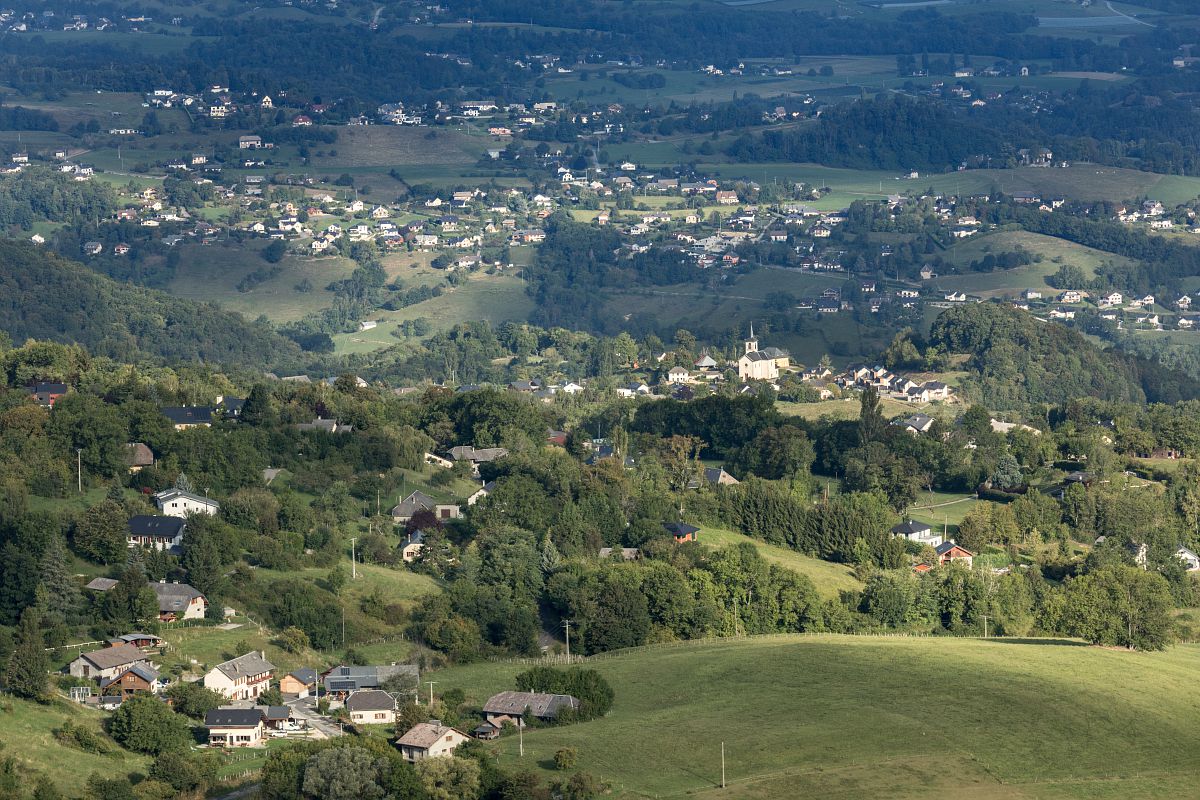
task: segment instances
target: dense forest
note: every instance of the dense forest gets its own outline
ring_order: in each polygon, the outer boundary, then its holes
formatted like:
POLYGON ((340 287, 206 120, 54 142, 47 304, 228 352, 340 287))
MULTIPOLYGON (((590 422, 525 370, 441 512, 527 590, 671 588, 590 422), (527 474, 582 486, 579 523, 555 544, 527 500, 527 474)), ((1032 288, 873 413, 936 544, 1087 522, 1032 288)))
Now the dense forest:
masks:
POLYGON ((248 322, 239 315, 221 310, 215 306, 178 299, 160 292, 119 284, 78 264, 28 244, 0 240, 0 328, 18 342, 28 338, 83 344, 96 354, 129 361, 142 360, 184 362, 202 361, 233 366, 285 370, 299 368, 303 360, 297 345, 272 331, 265 322, 248 322))

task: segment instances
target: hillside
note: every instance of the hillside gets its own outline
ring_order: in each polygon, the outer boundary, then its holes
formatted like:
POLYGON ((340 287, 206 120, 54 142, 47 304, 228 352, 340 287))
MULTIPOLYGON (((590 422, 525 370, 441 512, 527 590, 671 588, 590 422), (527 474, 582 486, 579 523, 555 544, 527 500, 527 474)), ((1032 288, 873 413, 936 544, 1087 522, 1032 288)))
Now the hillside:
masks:
POLYGON ((18 343, 30 338, 82 344, 94 354, 126 361, 161 359, 173 362, 205 362, 238 367, 281 370, 300 366, 302 353, 296 344, 263 326, 211 305, 177 299, 161 292, 121 284, 56 255, 17 241, 0 240, 0 329, 18 343))
MULTIPOLYGON (((518 760, 516 736, 492 744, 505 767, 550 768, 557 747, 577 747, 580 767, 613 784, 615 797, 719 796, 744 798, 805 797, 839 798, 888 797, 1023 799, 1101 796, 1143 798, 1191 794, 1200 764, 1200 734, 1185 722, 1200 706, 1188 689, 1200 675, 1195 646, 1152 655, 1077 646, 1075 642, 1044 640, 897 639, 795 636, 763 639, 723 640, 646 649, 590 662, 615 688, 616 701, 608 717, 592 722, 525 733, 525 759, 518 760), (720 746, 724 741, 729 789, 720 794, 720 746)), ((494 692, 509 688, 520 665, 487 664, 438 672, 439 691, 461 686, 471 702, 481 702, 494 692)))

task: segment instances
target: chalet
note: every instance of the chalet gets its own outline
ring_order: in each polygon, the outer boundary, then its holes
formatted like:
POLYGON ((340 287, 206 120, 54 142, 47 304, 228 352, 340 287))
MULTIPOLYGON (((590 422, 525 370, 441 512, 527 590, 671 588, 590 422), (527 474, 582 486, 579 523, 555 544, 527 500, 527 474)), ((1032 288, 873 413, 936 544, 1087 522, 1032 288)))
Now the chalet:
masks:
POLYGON ((568 695, 509 691, 496 694, 487 700, 482 710, 486 721, 498 729, 507 723, 523 727, 525 714, 541 720, 548 721, 556 719, 560 712, 565 709, 578 710, 580 701, 568 695))
POLYGON ((417 530, 407 535, 400 545, 400 552, 402 559, 405 563, 412 563, 418 559, 425 546, 425 536, 423 531, 417 530))
POLYGON ((397 703, 395 698, 387 692, 379 689, 365 689, 352 692, 345 700, 345 708, 350 718, 351 722, 357 725, 370 724, 381 724, 391 725, 395 723, 397 703))
POLYGON ((230 747, 250 747, 262 745, 265 733, 265 717, 260 707, 252 708, 221 707, 206 712, 205 724, 208 734, 209 746, 230 747))
POLYGON ((29 387, 29 393, 36 400, 38 404, 44 407, 52 407, 57 400, 68 392, 69 388, 65 383, 48 381, 37 381, 29 387))
POLYGON ((215 666, 204 677, 204 686, 231 700, 248 700, 256 698, 269 689, 274 665, 265 659, 265 654, 259 651, 253 651, 215 666))
POLYGON ((419 671, 417 666, 393 664, 389 665, 348 666, 342 665, 335 667, 324 673, 322 677, 325 693, 344 700, 351 693, 364 689, 378 689, 384 684, 395 679, 402 683, 415 687, 419 679, 419 671))
MULTIPOLYGON (((928 432, 935 422, 934 418, 924 414, 913 414, 911 416, 895 420, 892 424, 902 428, 906 431, 915 435, 928 432)), ((905 393, 911 391, 912 387, 904 389, 905 393)))
POLYGON ((973 562, 974 554, 958 545, 952 540, 941 543, 936 548, 936 552, 939 564, 946 565, 957 562, 962 563, 968 568, 972 568, 973 562))
POLYGON ((490 495, 495 489, 496 485, 495 481, 489 481, 483 485, 467 498, 467 502, 468 506, 472 506, 484 498, 490 495))
POLYGON ((157 596, 159 607, 159 621, 166 622, 193 619, 204 619, 208 606, 208 599, 191 585, 174 582, 159 581, 149 583, 149 587, 157 596))
POLYGON ((218 502, 177 488, 173 488, 156 493, 153 497, 160 512, 169 516, 185 517, 192 513, 213 515, 217 514, 220 507, 218 502))
POLYGON ((100 683, 100 690, 102 695, 118 695, 126 699, 139 694, 155 694, 162 688, 158 672, 152 667, 145 663, 137 663, 128 667, 112 678, 102 679, 100 683))
POLYGON ((168 419, 177 431, 198 427, 211 427, 213 420, 213 408, 205 406, 186 406, 182 407, 163 407, 160 412, 168 419))
POLYGON ((943 543, 943 536, 933 533, 930 525, 910 519, 891 528, 892 536, 903 538, 921 545, 927 545, 937 548, 943 543))
POLYGON ((135 515, 128 520, 127 547, 144 547, 159 550, 170 550, 179 548, 182 543, 186 526, 185 520, 177 516, 165 516, 135 515))
POLYGON ((318 675, 316 671, 310 668, 302 668, 287 674, 280 679, 279 686, 281 694, 301 698, 306 698, 315 690, 318 684, 318 675))
POLYGON ((469 739, 467 735, 454 728, 442 725, 439 720, 432 720, 427 723, 420 723, 412 728, 396 741, 396 747, 400 749, 402 757, 407 761, 414 762, 430 758, 445 757, 452 756, 455 749, 469 739))
POLYGON ((1185 547, 1179 546, 1174 554, 1184 565, 1187 572, 1195 572, 1200 571, 1200 557, 1196 553, 1185 547))
POLYGON ((473 473, 478 473, 478 464, 487 463, 508 456, 508 451, 504 448, 478 448, 468 445, 460 445, 450 449, 449 456, 455 462, 465 460, 471 462, 473 473))
POLYGON ((712 486, 720 486, 735 485, 740 484, 738 480, 727 472, 721 467, 705 468, 703 475, 705 481, 712 486))
POLYGON ((715 197, 717 204, 722 205, 736 205, 739 201, 738 194, 734 191, 717 191, 715 197))
POLYGON ((81 654, 68 665, 68 672, 73 677, 102 681, 113 679, 135 665, 151 666, 146 655, 141 649, 129 644, 121 645, 81 654))
POLYGON ((663 523, 663 527, 673 538, 676 543, 693 542, 698 540, 699 528, 682 522, 669 522, 663 523))
POLYGON ((395 523, 406 523, 422 510, 433 512, 437 519, 442 520, 457 519, 461 517, 461 507, 455 504, 439 504, 432 498, 419 491, 415 491, 392 509, 391 514, 395 523))
POLYGON ((261 137, 256 135, 240 136, 238 142, 239 149, 260 149, 264 146, 261 137))
POLYGON ((160 646, 164 642, 161 638, 152 634, 140 632, 134 632, 109 639, 109 645, 113 647, 119 646, 123 644, 128 644, 142 649, 160 646))

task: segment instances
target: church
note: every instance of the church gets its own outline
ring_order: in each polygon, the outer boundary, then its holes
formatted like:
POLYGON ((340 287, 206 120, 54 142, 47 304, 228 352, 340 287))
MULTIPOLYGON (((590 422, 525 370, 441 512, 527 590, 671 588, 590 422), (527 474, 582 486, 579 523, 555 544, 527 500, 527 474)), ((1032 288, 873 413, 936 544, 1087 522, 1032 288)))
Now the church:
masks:
POLYGON ((780 348, 770 347, 759 350, 759 343, 753 332, 753 325, 751 324, 749 337, 744 343, 744 351, 738 362, 738 369, 739 379, 743 381, 752 380, 777 380, 781 368, 786 369, 790 363, 790 355, 780 348))

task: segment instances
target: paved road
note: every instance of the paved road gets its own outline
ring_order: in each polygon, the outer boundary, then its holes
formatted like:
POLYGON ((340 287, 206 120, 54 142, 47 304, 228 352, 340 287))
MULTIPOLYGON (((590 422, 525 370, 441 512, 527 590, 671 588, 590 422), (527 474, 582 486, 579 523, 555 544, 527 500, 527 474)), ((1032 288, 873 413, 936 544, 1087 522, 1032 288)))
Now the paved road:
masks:
POLYGON ((314 732, 314 738, 329 738, 343 735, 343 732, 338 724, 332 722, 316 713, 316 700, 312 697, 287 701, 286 703, 292 710, 296 718, 303 720, 314 732))

